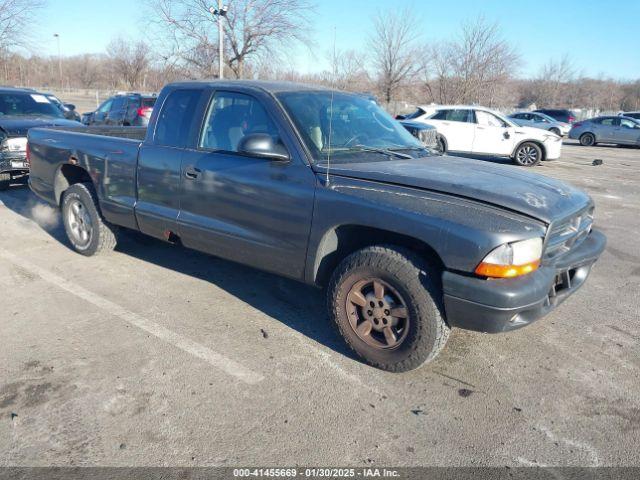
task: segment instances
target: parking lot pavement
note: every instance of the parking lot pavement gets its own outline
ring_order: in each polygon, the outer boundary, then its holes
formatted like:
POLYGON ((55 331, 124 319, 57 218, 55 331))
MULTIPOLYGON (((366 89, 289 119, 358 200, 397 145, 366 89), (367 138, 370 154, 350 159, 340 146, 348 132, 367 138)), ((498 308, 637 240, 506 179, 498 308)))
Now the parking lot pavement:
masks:
POLYGON ((456 330, 442 355, 429 366, 404 374, 390 374, 366 366, 351 357, 325 317, 323 292, 258 271, 151 240, 126 238, 112 255, 85 259, 68 248, 56 211, 38 201, 23 185, 0 194, 0 282, 4 299, 0 315, 0 465, 262 465, 418 466, 423 465, 638 465, 640 437, 640 249, 640 150, 608 147, 585 148, 568 142, 561 160, 546 163, 534 170, 585 188, 597 202, 596 225, 608 234, 608 247, 583 289, 549 316, 527 328, 504 335, 484 335, 456 330), (603 165, 592 166, 593 159, 603 159, 603 165))

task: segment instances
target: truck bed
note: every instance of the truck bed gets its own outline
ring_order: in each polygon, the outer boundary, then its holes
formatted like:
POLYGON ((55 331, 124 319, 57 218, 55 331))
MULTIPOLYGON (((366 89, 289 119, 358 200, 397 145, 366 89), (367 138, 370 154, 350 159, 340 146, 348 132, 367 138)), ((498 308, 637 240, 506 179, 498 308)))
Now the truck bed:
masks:
POLYGON ((30 182, 31 189, 42 198, 52 204, 58 205, 66 183, 73 183, 73 175, 84 175, 90 177, 82 180, 92 182, 98 194, 102 200, 101 204, 105 218, 114 223, 132 228, 136 226, 133 210, 136 198, 136 167, 139 148, 146 133, 146 128, 130 127, 94 127, 78 128, 60 127, 58 128, 34 128, 29 131, 28 138, 31 159, 30 182))

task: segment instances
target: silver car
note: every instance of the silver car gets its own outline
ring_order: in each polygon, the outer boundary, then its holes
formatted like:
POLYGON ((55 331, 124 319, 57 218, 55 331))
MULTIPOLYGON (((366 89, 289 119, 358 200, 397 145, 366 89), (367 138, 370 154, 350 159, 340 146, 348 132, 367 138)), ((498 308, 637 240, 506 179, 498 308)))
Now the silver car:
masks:
POLYGON ((525 126, 547 130, 560 136, 564 136, 568 134, 571 128, 571 125, 567 123, 559 122, 553 118, 543 113, 535 112, 516 112, 508 117, 520 126, 525 126))
POLYGON ((592 146, 598 143, 605 143, 623 145, 633 145, 640 146, 640 121, 633 118, 621 116, 603 116, 574 123, 569 133, 569 138, 579 140, 581 145, 586 146, 592 146))

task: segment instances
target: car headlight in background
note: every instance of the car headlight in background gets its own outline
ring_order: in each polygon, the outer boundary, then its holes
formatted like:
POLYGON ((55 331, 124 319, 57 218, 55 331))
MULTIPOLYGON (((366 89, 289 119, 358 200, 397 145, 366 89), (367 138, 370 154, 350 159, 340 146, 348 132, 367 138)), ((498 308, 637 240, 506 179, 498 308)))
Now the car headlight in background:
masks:
POLYGON ((476 268, 475 273, 479 275, 494 278, 511 278, 527 274, 536 270, 539 266, 542 253, 543 239, 538 237, 526 240, 504 244, 491 251, 476 268))
POLYGON ((27 137, 17 137, 15 138, 9 138, 5 139, 2 143, 2 149, 11 152, 25 152, 27 144, 27 137))

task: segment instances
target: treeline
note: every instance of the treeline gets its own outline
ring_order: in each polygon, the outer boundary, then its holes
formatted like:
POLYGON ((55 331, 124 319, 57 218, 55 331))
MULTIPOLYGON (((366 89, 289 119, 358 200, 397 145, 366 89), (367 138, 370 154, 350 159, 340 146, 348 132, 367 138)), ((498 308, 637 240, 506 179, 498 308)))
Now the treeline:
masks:
MULTIPOLYGON (((526 60, 503 38, 499 28, 481 18, 465 24, 446 41, 427 44, 422 41, 423 22, 410 10, 384 11, 372 16, 369 36, 363 51, 320 48, 312 42, 310 33, 314 6, 305 0, 233 0, 223 21, 225 42, 225 76, 235 78, 276 79, 332 85, 340 89, 372 93, 386 104, 411 103, 474 103, 499 108, 524 106, 577 108, 596 111, 640 110, 640 80, 626 81, 604 78, 591 78, 580 74, 567 56, 550 60, 533 78, 523 79, 517 75, 526 60), (329 66, 326 71, 310 74, 299 74, 288 54, 292 45, 307 45, 319 60, 324 59, 329 66)), ((103 53, 57 58, 22 53, 5 37, 0 47, 0 84, 43 87, 157 91, 167 82, 184 79, 214 78, 218 76, 217 18, 208 11, 207 3, 199 0, 144 0, 149 10, 149 42, 115 38, 103 53)), ((2 4, 41 5, 27 0, 0 0, 0 28, 2 24, 2 4)), ((20 30, 14 29, 13 39, 18 39, 20 30)))

